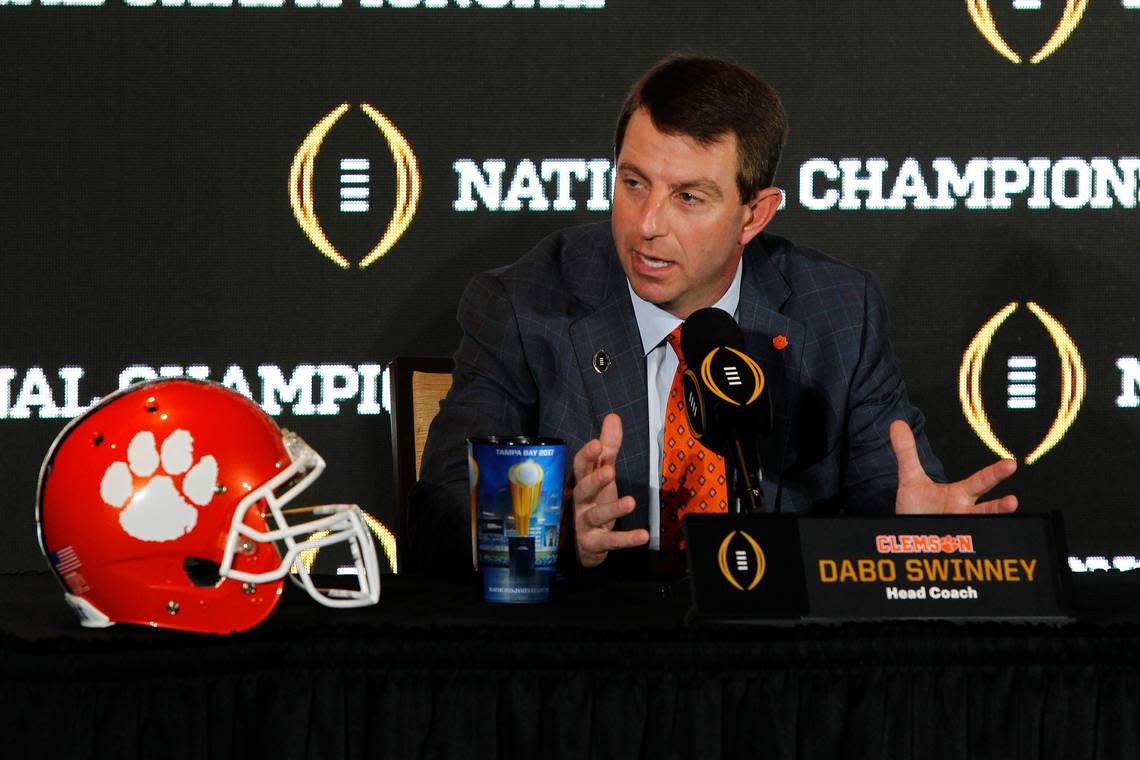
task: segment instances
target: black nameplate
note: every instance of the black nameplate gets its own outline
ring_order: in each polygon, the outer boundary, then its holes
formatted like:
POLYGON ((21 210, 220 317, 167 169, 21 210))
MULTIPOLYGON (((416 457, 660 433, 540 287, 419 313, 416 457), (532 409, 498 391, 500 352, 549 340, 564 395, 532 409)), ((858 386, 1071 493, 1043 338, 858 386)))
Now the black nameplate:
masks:
POLYGON ((684 525, 695 612, 700 618, 743 621, 825 621, 900 618, 922 619, 1069 620, 1069 573, 1059 513, 991 516, 899 516, 861 517, 686 515, 684 525))

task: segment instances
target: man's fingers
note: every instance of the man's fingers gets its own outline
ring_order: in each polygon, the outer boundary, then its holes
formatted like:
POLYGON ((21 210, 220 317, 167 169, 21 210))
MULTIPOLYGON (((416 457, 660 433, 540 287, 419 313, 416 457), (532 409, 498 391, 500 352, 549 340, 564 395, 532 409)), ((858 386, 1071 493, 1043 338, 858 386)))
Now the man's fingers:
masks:
POLYGON ((610 413, 604 418, 599 439, 602 447, 600 456, 601 464, 614 464, 622 442, 623 433, 621 419, 617 414, 610 413))
POLYGON ((593 554, 604 554, 610 551, 640 546, 646 544, 649 539, 648 531, 644 529, 625 531, 612 531, 596 530, 581 538, 579 542, 581 550, 593 554))
POLYGON ((891 442, 898 464, 899 483, 905 483, 920 477, 925 479, 926 475, 919 460, 914 436, 908 424, 903 420, 896 420, 890 424, 889 433, 891 442))
POLYGON ((967 478, 954 483, 938 484, 931 482, 920 463, 913 433, 904 421, 895 420, 889 430, 892 446, 898 461, 899 488, 896 510, 900 512, 977 514, 1013 512, 1017 507, 1017 499, 1013 495, 978 503, 979 499, 1016 471, 1016 462, 1012 460, 1001 460, 982 469, 967 478))
POLYGON ((575 481, 580 483, 592 472, 606 464, 613 465, 616 461, 617 456, 622 440, 622 429, 620 417, 611 413, 604 418, 601 432, 599 438, 591 440, 582 446, 574 455, 572 465, 575 481))
POLYGON ((615 502, 597 504, 589 507, 581 512, 581 520, 587 528, 601 528, 607 526, 617 519, 633 512, 636 504, 632 496, 626 496, 615 502))
POLYGON ((978 471, 961 482, 962 486, 970 498, 975 499, 983 496, 1016 471, 1016 462, 1012 460, 1000 460, 978 471))
POLYGON ((612 482, 616 475, 614 468, 610 465, 604 465, 595 469, 591 469, 575 483, 573 490, 573 498, 576 509, 584 509, 592 507, 600 491, 612 482))
POLYGON ((1016 511, 1018 504, 1016 497, 1012 495, 1008 495, 1000 498, 980 503, 967 511, 972 513, 987 514, 1002 514, 1016 511))
POLYGON ((643 529, 637 529, 626 531, 607 531, 605 535, 611 550, 637 547, 646 544, 649 539, 649 534, 647 530, 643 529))
POLYGON ((595 439, 586 443, 575 455, 573 459, 573 470, 576 481, 581 481, 591 472, 595 469, 599 457, 602 451, 602 444, 599 440, 595 439))
POLYGON ((629 496, 617 498, 615 463, 622 443, 622 426, 620 417, 613 413, 605 415, 598 438, 584 445, 574 457, 575 484, 573 491, 575 528, 579 562, 585 567, 593 567, 601 563, 609 551, 646 544, 649 538, 646 530, 612 531, 614 521, 633 512, 636 506, 635 500, 629 496))

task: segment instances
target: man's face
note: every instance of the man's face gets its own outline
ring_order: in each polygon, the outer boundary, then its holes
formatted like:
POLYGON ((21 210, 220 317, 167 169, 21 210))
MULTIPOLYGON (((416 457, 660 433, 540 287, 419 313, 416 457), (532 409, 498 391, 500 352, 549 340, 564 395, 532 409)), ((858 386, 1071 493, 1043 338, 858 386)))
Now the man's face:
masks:
POLYGON ((763 226, 754 228, 756 203, 742 204, 736 182, 737 138, 730 132, 711 145, 703 146, 687 136, 669 135, 658 131, 645 109, 638 109, 629 120, 618 160, 611 223, 620 262, 633 288, 640 297, 683 319, 698 309, 712 305, 725 293, 733 278, 744 246, 763 226))

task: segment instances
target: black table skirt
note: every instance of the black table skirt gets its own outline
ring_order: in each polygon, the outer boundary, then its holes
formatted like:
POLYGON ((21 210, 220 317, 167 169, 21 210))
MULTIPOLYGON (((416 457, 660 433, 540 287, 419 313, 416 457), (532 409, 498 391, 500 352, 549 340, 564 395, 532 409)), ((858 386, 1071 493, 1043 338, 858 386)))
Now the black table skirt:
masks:
POLYGON ((686 595, 643 583, 603 583, 570 587, 549 605, 521 607, 484 604, 474 586, 387 578, 379 606, 362 610, 325 610, 292 588, 266 623, 242 635, 215 637, 120 626, 104 630, 78 629, 49 576, 0 577, 0 736, 2 757, 115 758, 299 757, 310 758, 940 758, 1138 758, 1140 748, 1140 626, 1114 602, 1070 625, 910 622, 796 626, 731 626, 685 621, 686 595))

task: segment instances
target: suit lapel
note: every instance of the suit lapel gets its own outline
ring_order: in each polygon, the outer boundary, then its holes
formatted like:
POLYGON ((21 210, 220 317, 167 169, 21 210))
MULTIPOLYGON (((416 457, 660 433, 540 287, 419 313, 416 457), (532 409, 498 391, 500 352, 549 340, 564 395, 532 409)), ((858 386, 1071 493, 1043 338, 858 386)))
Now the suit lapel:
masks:
MULTIPOLYGON (((648 436, 646 366, 640 337, 624 277, 613 250, 597 253, 606 257, 606 286, 597 288, 605 293, 594 308, 572 324, 569 331, 577 367, 590 411, 591 438, 598 435, 603 417, 611 411, 620 415, 623 426, 623 441, 616 465, 619 493, 633 495, 640 508, 648 502, 648 436), (601 350, 608 356, 609 366, 603 373, 594 369, 595 357, 601 350)), ((623 523, 625 527, 645 527, 648 521, 643 507, 623 523)))
POLYGON ((791 296, 791 290, 764 250, 760 249, 745 257, 739 309, 739 323, 744 334, 748 354, 757 360, 765 373, 766 387, 772 401, 773 413, 773 429, 766 446, 762 446, 762 463, 767 470, 783 471, 792 463, 784 459, 790 449, 791 417, 796 404, 801 377, 803 353, 806 330, 802 323, 787 317, 779 311, 791 296), (780 349, 776 343, 781 335, 786 341, 780 349))

